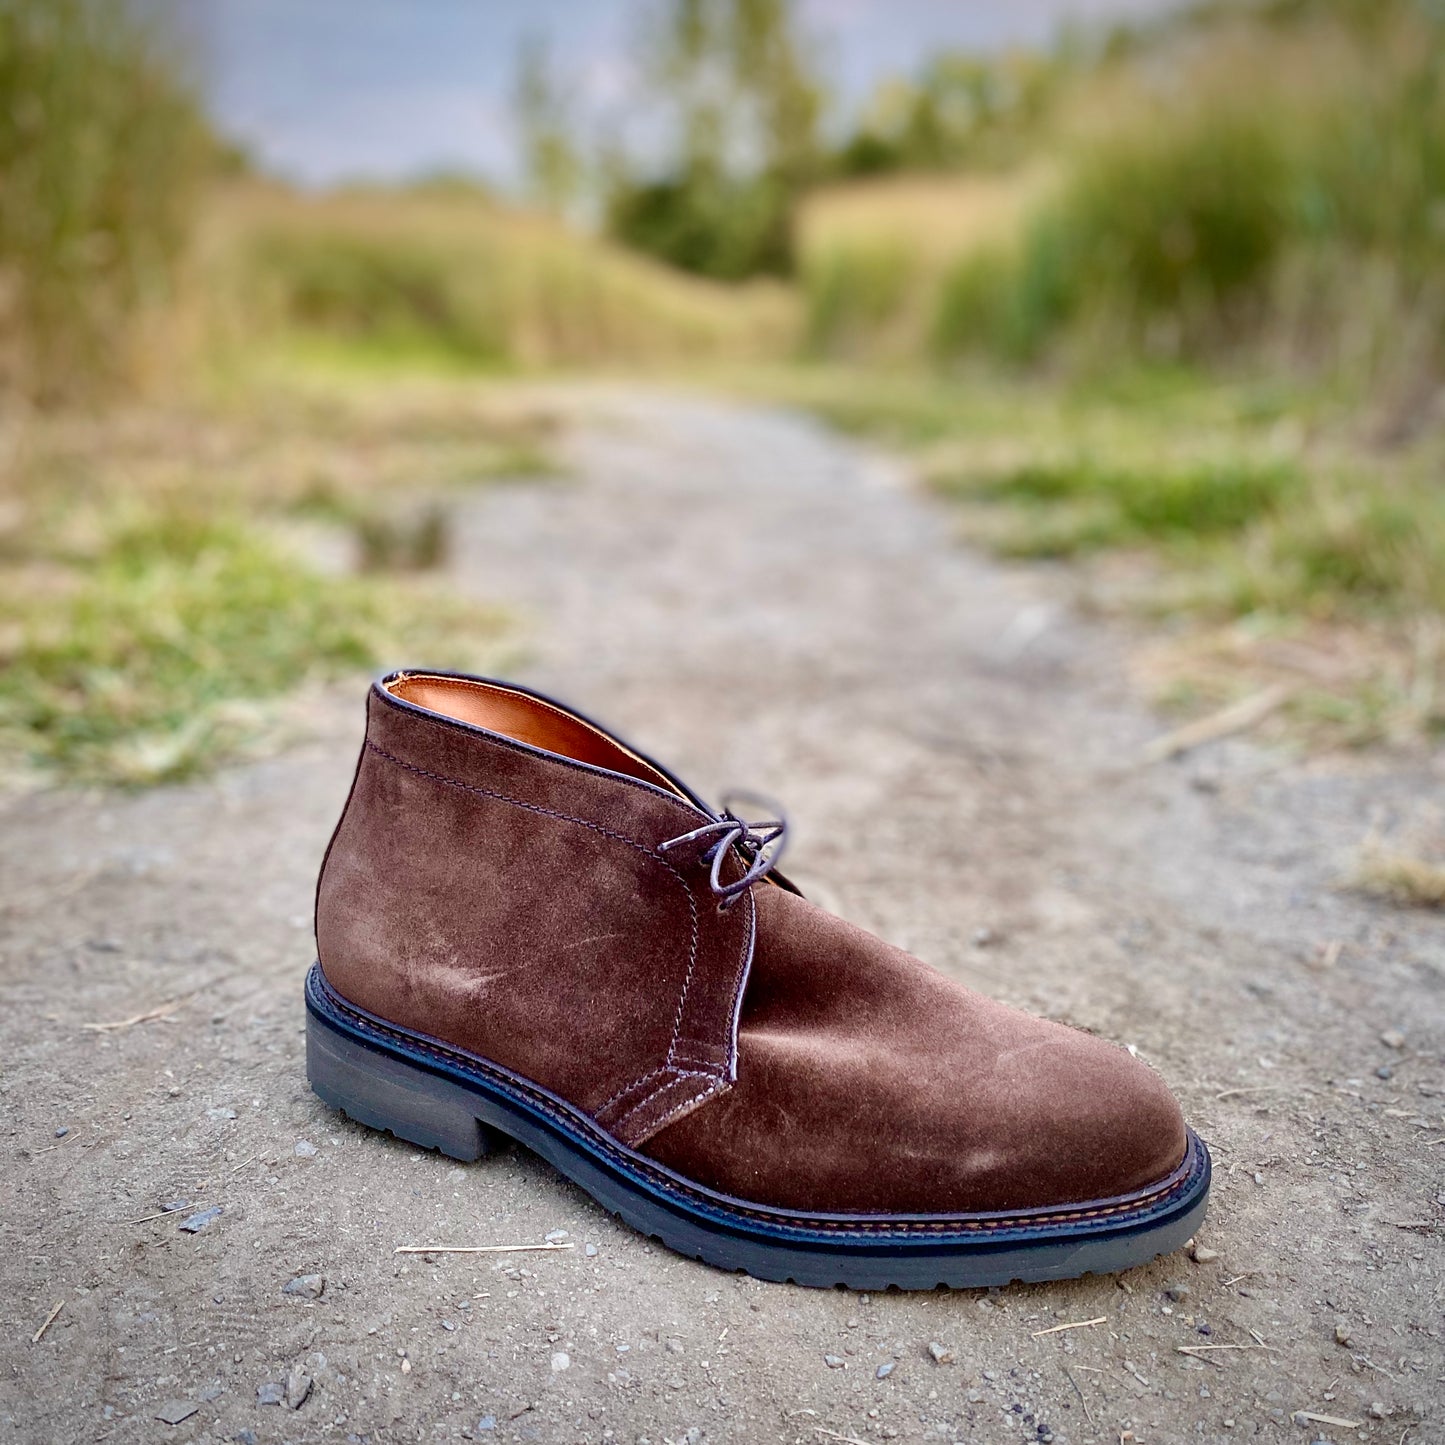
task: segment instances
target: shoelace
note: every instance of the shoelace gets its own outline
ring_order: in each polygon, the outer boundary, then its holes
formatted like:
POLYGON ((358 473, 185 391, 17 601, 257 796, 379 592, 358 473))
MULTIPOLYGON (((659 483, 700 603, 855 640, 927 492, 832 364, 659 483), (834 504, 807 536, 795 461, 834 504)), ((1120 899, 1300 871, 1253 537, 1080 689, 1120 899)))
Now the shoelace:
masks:
POLYGON ((726 911, 756 882, 773 870, 786 848, 787 822, 783 812, 767 799, 754 795, 735 793, 726 796, 718 819, 658 845, 662 852, 710 837, 715 840, 699 855, 701 861, 710 863, 709 884, 720 901, 719 908, 726 911), (773 808, 779 817, 749 823, 731 810, 730 801, 745 799, 773 808), (732 882, 723 882, 721 874, 725 859, 734 848, 748 864, 743 874, 732 882))

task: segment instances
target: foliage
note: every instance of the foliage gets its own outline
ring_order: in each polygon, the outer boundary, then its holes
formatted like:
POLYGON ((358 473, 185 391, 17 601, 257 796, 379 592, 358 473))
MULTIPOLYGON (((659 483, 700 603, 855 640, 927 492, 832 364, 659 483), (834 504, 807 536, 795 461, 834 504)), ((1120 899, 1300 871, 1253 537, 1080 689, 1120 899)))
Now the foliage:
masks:
MULTIPOLYGON (((1043 203, 1015 241, 962 255, 940 287, 932 343, 942 357, 991 352, 1016 361, 1030 361, 1072 334, 1088 339, 1089 352, 1203 358, 1292 337, 1329 367, 1329 333, 1385 335, 1401 322, 1439 332, 1445 323, 1445 274, 1441 198, 1445 193, 1445 27, 1429 24, 1383 39, 1371 56, 1321 46, 1307 86, 1262 83, 1266 62, 1255 56, 1256 78, 1205 76, 1183 98, 1136 115, 1079 149, 1055 197, 1043 203), (1369 312, 1372 292, 1358 281, 1370 269, 1388 269, 1389 313, 1369 312)), ((1445 366, 1445 353, 1437 347, 1431 363, 1445 366)))
POLYGON ((661 127, 671 146, 660 167, 624 157, 615 158, 606 209, 609 232, 619 240, 682 268, 719 279, 736 279, 757 274, 785 274, 792 269, 792 214, 800 195, 819 175, 822 90, 807 63, 791 0, 672 0, 658 14, 649 42, 649 80, 662 105, 661 127))
POLYGON ((578 197, 583 178, 583 162, 573 137, 574 121, 568 101, 552 68, 549 51, 544 42, 531 38, 521 46, 513 105, 520 135, 523 165, 532 201, 550 213, 564 215, 578 197))
MULTIPOLYGON (((230 296, 229 317, 234 346, 248 348, 267 335, 325 341, 341 351, 469 366, 612 364, 683 355, 748 354, 775 344, 790 324, 790 309, 781 296, 759 290, 735 296, 537 217, 517 214, 476 195, 431 192, 406 196, 358 192, 316 199, 244 186, 232 191, 215 220, 224 241, 216 266, 216 289, 230 296)), ((212 311, 226 311, 221 299, 212 298, 212 311)))
POLYGON ((19 634, 0 673, 0 732, 25 740, 34 761, 73 780, 136 783, 183 777, 234 751, 256 732, 255 702, 289 690, 305 679, 373 668, 396 651, 403 636, 411 650, 422 652, 464 608, 434 597, 424 600, 368 579, 324 578, 242 521, 179 508, 131 514, 106 537, 102 553, 72 588, 37 609, 14 597, 2 609, 16 619, 19 634))
POLYGON ((0 358, 0 381, 45 401, 125 378, 135 364, 141 313, 172 296, 191 227, 199 184, 216 158, 196 104, 174 65, 119 0, 0 0, 0 358))
POLYGON ((929 59, 915 80, 886 80, 872 95, 853 129, 836 150, 830 163, 834 174, 847 178, 907 171, 940 171, 982 166, 994 167, 1018 161, 1027 146, 1037 142, 1040 127, 1050 114, 1075 67, 1066 51, 1051 56, 1020 51, 988 58, 944 52, 929 59))

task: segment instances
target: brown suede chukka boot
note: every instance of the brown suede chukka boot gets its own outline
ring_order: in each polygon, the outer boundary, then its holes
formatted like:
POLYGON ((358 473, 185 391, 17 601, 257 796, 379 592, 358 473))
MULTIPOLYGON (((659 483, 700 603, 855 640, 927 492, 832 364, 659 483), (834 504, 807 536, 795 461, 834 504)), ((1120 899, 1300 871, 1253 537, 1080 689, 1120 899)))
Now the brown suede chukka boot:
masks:
POLYGON ((318 963, 308 978, 308 1073, 318 1095, 356 1120, 468 1161, 509 1135, 538 1152, 628 1223, 685 1254, 765 1278, 862 1288, 990 1285, 1123 1269, 1180 1246, 1203 1220, 1210 1158, 1159 1077, 1116 1045, 996 1004, 806 901, 774 867, 784 827, 713 810, 666 770, 576 712, 515 685, 455 675, 399 672, 372 687, 365 741, 351 793, 323 865, 317 896, 318 963))

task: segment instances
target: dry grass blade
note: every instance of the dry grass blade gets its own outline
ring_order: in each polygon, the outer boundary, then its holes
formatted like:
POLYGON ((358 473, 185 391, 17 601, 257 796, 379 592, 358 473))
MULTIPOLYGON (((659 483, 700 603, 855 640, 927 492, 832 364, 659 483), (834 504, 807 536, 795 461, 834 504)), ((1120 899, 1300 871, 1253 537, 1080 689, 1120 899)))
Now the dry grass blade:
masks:
POLYGON ((480 1254, 526 1252, 549 1252, 571 1250, 576 1246, 570 1242, 554 1242, 477 1246, 451 1246, 443 1245, 421 1246, 399 1246, 394 1249, 395 1254, 480 1254))
POLYGON ((32 1344, 38 1344, 63 1308, 64 1300, 55 1303, 52 1309, 44 1321, 31 1337, 32 1344))
POLYGON ((1229 1351, 1240 1351, 1260 1349, 1273 1352, 1273 1347, 1258 1342, 1247 1344, 1220 1344, 1176 1347, 1176 1352, 1192 1356, 1204 1356, 1214 1352, 1229 1351))
POLYGON ((1358 1429, 1362 1427, 1363 1422, 1304 1410, 1294 1411, 1293 1419, 1298 1422, 1316 1423, 1343 1429, 1358 1429))
POLYGON ((868 1443, 854 1436, 837 1432, 822 1426, 813 1426, 814 1431, 829 1438, 844 1442, 848 1445, 866 1445, 868 1443))
POLYGON ((1156 739, 1144 750, 1145 763, 1154 763, 1174 758, 1213 741, 1244 732, 1254 727, 1288 701, 1295 689, 1290 685, 1281 683, 1265 688, 1213 713, 1182 726, 1156 739))
POLYGON ((1445 908, 1445 864, 1401 850, 1389 848, 1375 840, 1368 840, 1363 847, 1351 881, 1356 890, 1401 906, 1436 909, 1445 908))
POLYGON ((1031 1337, 1036 1338, 1064 1331, 1094 1326, 1106 1322, 1107 1317, 1101 1316, 1081 1321, 1064 1323, 1032 1332, 1031 1337))
POLYGON ((169 1016, 195 997, 195 992, 168 1001, 137 1014, 121 1020, 105 1022, 81 1023, 80 1028, 85 1031, 98 1032, 109 1032, 123 1030, 140 1024, 165 1018, 169 1016))
POLYGON ((1070 1370, 1065 1368, 1064 1372, 1075 1392, 1081 1401, 1088 1422, 1092 1428, 1095 1422, 1087 1400, 1081 1388, 1070 1370))

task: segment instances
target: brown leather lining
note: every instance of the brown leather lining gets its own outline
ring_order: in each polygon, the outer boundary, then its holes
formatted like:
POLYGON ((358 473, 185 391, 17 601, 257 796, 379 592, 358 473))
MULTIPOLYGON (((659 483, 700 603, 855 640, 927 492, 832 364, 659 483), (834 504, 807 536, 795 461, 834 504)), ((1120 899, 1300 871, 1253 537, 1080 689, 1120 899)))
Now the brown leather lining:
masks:
POLYGON ((495 685, 465 679, 419 674, 401 676, 384 685, 391 694, 417 706, 580 762, 626 774, 676 793, 677 789, 665 776, 594 727, 530 695, 495 685))

